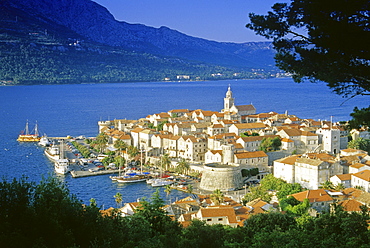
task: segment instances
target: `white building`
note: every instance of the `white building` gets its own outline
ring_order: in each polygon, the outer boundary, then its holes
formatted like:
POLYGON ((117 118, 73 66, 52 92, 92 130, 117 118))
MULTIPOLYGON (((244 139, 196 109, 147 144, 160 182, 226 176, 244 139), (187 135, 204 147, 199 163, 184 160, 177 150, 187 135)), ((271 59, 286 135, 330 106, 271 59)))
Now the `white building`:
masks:
POLYGON ((352 187, 357 187, 355 186, 362 187, 364 191, 369 192, 370 192, 370 170, 364 170, 362 171, 361 171, 352 175, 351 182, 352 187))
POLYGON ((340 152, 340 139, 341 135, 340 134, 340 130, 336 128, 319 128, 316 132, 319 136, 319 141, 321 145, 322 143, 322 150, 333 154, 336 154, 340 152))

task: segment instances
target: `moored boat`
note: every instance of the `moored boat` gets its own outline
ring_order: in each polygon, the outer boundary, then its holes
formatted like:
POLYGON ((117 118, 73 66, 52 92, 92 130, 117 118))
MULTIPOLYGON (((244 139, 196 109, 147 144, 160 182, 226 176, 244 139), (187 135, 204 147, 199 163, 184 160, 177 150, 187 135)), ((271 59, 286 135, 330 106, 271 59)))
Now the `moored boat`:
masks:
POLYGON ((39 143, 37 143, 41 146, 48 147, 52 144, 51 143, 47 136, 45 135, 41 137, 39 143))
POLYGON ((50 159, 54 161, 58 160, 60 157, 60 151, 58 146, 54 145, 51 146, 44 150, 44 152, 46 156, 50 159))
POLYGON ((57 160, 56 160, 54 164, 55 172, 59 174, 65 174, 69 172, 70 170, 69 164, 69 160, 67 159, 59 159, 57 160))
POLYGON ((26 123, 25 131, 24 129, 18 137, 17 141, 22 142, 39 142, 41 138, 39 135, 38 131, 38 127, 37 122, 34 129, 32 133, 29 132, 28 121, 26 123))
POLYGON ((161 178, 154 180, 155 181, 151 184, 152 186, 153 187, 159 187, 173 184, 174 182, 172 180, 168 180, 163 178, 161 178))
POLYGON ((121 176, 121 177, 116 179, 117 182, 122 183, 130 183, 141 182, 146 181, 148 177, 145 175, 134 175, 132 176, 121 176))
POLYGON ((61 174, 65 174, 69 172, 70 170, 69 161, 64 155, 64 145, 62 141, 59 146, 60 149, 59 154, 59 159, 56 160, 54 164, 54 168, 56 173, 61 174))

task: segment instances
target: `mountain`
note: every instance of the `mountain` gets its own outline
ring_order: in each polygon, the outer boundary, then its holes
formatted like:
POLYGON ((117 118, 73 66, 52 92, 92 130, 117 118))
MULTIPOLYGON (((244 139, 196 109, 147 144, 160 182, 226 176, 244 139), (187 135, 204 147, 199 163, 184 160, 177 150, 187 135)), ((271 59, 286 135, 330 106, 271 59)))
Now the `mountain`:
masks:
MULTIPOLYGON (((13 62, 26 54, 36 56, 41 52, 41 59, 45 66, 51 66, 45 60, 45 56, 53 59, 57 70, 74 65, 78 68, 72 68, 80 76, 75 80, 81 80, 82 75, 77 70, 91 71, 86 80, 94 81, 92 68, 104 68, 99 75, 104 75, 109 71, 110 75, 100 77, 95 74, 95 79, 102 81, 127 81, 160 80, 166 77, 174 78, 176 74, 185 74, 202 79, 207 79, 212 74, 234 77, 237 75, 245 77, 253 77, 257 71, 276 71, 273 58, 274 53, 271 43, 267 42, 232 43, 218 42, 192 37, 166 27, 154 28, 139 24, 131 24, 115 20, 106 8, 90 0, 2 0, 0 4, 0 44, 3 51, 0 55, 9 68, 20 62, 13 62), (81 61, 81 56, 85 56, 91 61, 85 62, 81 61), (144 77, 136 76, 141 73, 146 73, 144 77), (113 74, 120 74, 117 79, 113 74), (155 71, 158 66, 163 69, 155 71), (81 65, 77 66, 76 59, 81 65), (110 66, 110 71, 105 67, 110 66), (62 62, 59 58, 65 58, 62 62)), ((10 76, 9 70, 0 69, 0 80, 14 80, 14 76, 10 76)), ((29 68, 36 65, 27 60, 29 68)))

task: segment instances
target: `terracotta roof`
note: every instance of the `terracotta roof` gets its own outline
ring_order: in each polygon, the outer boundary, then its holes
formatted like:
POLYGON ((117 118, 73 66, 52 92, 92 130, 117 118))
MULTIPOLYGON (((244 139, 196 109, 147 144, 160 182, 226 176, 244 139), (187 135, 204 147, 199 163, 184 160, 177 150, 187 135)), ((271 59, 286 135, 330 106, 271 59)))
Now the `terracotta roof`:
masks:
POLYGON ((221 120, 223 121, 219 121, 225 124, 234 124, 239 122, 235 120, 221 120))
POLYGON ((348 199, 350 200, 345 200, 338 202, 338 205, 344 207, 342 208, 346 211, 354 212, 358 212, 362 211, 360 207, 364 205, 358 201, 353 199, 348 199))
POLYGON ((308 164, 314 166, 320 166, 324 161, 317 159, 304 158, 300 157, 302 158, 296 159, 298 160, 295 162, 300 163, 308 164))
POLYGON ((218 206, 214 207, 209 207, 200 209, 202 217, 204 218, 211 217, 218 217, 227 216, 228 218, 229 223, 237 223, 235 212, 233 207, 229 206, 218 206))
POLYGON ((304 136, 317 136, 318 138, 318 135, 308 131, 301 131, 301 135, 304 136))
POLYGON ((173 140, 177 140, 181 138, 181 136, 177 136, 173 135, 175 136, 168 137, 168 139, 173 140))
POLYGON ((237 143, 235 143, 233 144, 235 149, 244 149, 244 148, 241 144, 237 143))
POLYGON ((235 123, 237 124, 233 124, 239 129, 260 129, 268 127, 265 124, 261 123, 235 123))
POLYGON ((144 130, 145 129, 141 128, 138 127, 132 130, 131 131, 131 132, 138 133, 144 130))
POLYGON ((358 152, 361 151, 361 150, 349 148, 345 149, 340 150, 348 153, 358 152))
POLYGON ((339 175, 335 175, 342 181, 347 181, 351 180, 351 178, 352 174, 341 174, 339 175))
POLYGON ((213 128, 223 128, 223 125, 221 124, 214 124, 210 127, 213 128))
POLYGON ((100 212, 102 216, 112 216, 114 211, 114 209, 115 208, 111 207, 105 210, 99 210, 99 212, 100 212))
POLYGON ((298 158, 299 160, 300 156, 301 155, 294 155, 284 158, 282 158, 274 161, 279 162, 285 164, 287 164, 294 165, 298 158))
POLYGON ((128 120, 124 119, 122 120, 117 120, 122 124, 128 124, 137 122, 137 120, 128 120))
POLYGON ((119 139, 124 140, 130 140, 131 138, 131 136, 127 134, 122 134, 124 135, 119 136, 119 139))
POLYGON ((353 174, 353 176, 357 177, 368 182, 370 182, 370 170, 364 170, 353 174))
POLYGON ((219 154, 222 155, 222 150, 210 150, 211 153, 215 155, 215 154, 219 154))
POLYGON ((342 193, 344 194, 348 197, 356 198, 360 196, 363 192, 362 190, 354 188, 347 188, 343 190, 342 193))
POLYGON ((295 142, 292 140, 287 138, 283 138, 282 137, 281 142, 295 142))
POLYGON ((294 136, 301 136, 302 131, 301 131, 297 129, 285 129, 283 130, 289 137, 294 136))
POLYGON ((306 153, 305 156, 309 157, 307 158, 315 159, 319 159, 323 161, 327 161, 334 160, 335 158, 335 157, 327 153, 306 153))
POLYGON ((238 136, 234 133, 221 133, 223 134, 218 134, 210 137, 208 138, 215 139, 219 139, 232 138, 236 138, 240 136, 238 136))
POLYGON ((249 105, 241 105, 235 106, 238 110, 239 111, 245 111, 256 110, 256 108, 251 104, 249 105))
POLYGON ((266 153, 262 151, 255 151, 253 152, 248 152, 236 153, 235 155, 238 159, 249 158, 267 157, 268 157, 266 153))
POLYGON ((292 196, 299 201, 303 202, 304 199, 309 199, 310 203, 317 202, 334 201, 324 189, 318 189, 316 190, 309 190, 302 192, 297 193, 290 195, 292 196))
POLYGON ((191 124, 193 127, 198 128, 208 128, 206 127, 213 125, 209 122, 205 122, 203 123, 195 123, 191 124))
POLYGON ((215 115, 217 117, 224 117, 224 115, 226 114, 222 113, 217 112, 217 113, 212 114, 215 115))
POLYGON ((360 163, 356 163, 349 166, 357 169, 358 169, 366 165, 361 163, 360 163))

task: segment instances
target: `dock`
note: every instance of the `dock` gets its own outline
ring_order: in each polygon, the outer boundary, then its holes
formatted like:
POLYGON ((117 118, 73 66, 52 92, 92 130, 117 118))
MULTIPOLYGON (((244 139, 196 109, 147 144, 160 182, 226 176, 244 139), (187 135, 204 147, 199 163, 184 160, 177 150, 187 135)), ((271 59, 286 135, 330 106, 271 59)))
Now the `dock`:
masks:
POLYGON ((69 172, 71 174, 73 178, 87 177, 91 176, 95 176, 111 174, 118 174, 119 172, 119 170, 104 170, 92 172, 84 170, 73 170, 69 172))

